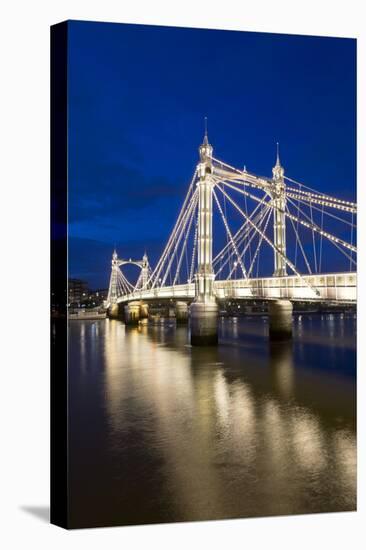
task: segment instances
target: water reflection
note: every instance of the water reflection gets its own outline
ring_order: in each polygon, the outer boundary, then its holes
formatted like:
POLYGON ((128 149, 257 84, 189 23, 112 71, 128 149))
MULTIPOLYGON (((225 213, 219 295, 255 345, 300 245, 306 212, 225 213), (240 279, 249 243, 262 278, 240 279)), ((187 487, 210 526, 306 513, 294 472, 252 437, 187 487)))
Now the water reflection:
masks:
POLYGON ((284 341, 282 342, 269 342, 269 364, 272 380, 273 387, 283 399, 288 400, 294 396, 294 390, 295 372, 293 361, 293 341, 284 341))
POLYGON ((300 467, 306 469, 314 475, 327 465, 327 457, 324 446, 323 433, 319 421, 315 415, 305 410, 297 409, 291 420, 292 439, 293 449, 297 458, 298 463, 300 467))
POLYGON ((347 318, 335 319, 330 324, 323 318, 306 319, 304 315, 301 320, 301 342, 296 328, 294 341, 270 344, 266 336, 266 323, 261 319, 221 321, 221 344, 216 348, 191 348, 188 329, 183 326, 165 325, 128 328, 118 321, 76 322, 70 324, 70 385, 71 442, 70 451, 72 521, 78 525, 134 523, 207 519, 355 509, 356 463, 354 385, 355 348, 350 345, 355 323, 347 318), (341 347, 339 333, 344 334, 345 344, 341 347))

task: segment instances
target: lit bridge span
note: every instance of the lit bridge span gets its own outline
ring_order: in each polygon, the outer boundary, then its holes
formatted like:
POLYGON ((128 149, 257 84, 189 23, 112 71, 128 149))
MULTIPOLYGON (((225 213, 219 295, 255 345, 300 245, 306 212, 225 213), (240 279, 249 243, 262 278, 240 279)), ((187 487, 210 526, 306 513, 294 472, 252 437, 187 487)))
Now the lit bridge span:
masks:
MULTIPOLYGON (((237 299, 252 300, 264 300, 287 299, 302 302, 329 302, 349 304, 356 303, 357 294, 357 277, 355 272, 333 273, 334 274, 308 275, 301 278, 293 275, 284 277, 269 277, 218 281, 214 282, 215 294, 218 300, 233 300, 237 299)), ((126 303, 137 300, 164 300, 168 299, 192 301, 195 297, 195 283, 189 283, 172 286, 166 286, 153 289, 135 289, 130 293, 125 294, 117 298, 117 303, 126 303)))
POLYGON ((111 318, 124 314, 126 322, 137 322, 143 307, 146 316, 149 304, 164 300, 175 302, 177 320, 190 318, 192 344, 208 344, 217 342, 218 304, 230 300, 263 300, 269 303, 270 331, 279 337, 291 333, 292 301, 355 304, 357 299, 356 249, 357 203, 322 193, 286 176, 280 161, 278 146, 276 162, 270 178, 256 175, 245 168, 237 169, 214 157, 206 132, 199 150, 200 157, 175 224, 157 264, 152 268, 145 253, 142 260, 120 259, 115 250, 112 257, 112 268, 106 307, 111 318), (123 272, 123 267, 128 264, 135 265, 141 270, 136 283, 132 284, 123 272))

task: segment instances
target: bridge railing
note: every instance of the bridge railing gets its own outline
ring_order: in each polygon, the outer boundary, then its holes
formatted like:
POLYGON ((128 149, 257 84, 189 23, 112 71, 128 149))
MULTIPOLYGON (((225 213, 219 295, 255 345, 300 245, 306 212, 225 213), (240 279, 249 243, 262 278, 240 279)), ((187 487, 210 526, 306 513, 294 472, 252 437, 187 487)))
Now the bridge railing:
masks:
POLYGON ((216 281, 215 284, 216 293, 218 298, 240 298, 245 299, 258 298, 269 299, 284 298, 298 301, 303 300, 349 302, 356 302, 357 298, 357 276, 355 272, 347 273, 307 275, 301 278, 294 276, 261 278, 255 279, 245 279, 226 281, 216 281), (315 294, 314 290, 318 291, 318 295, 315 294))
MULTIPOLYGON (((314 301, 345 302, 357 302, 357 274, 353 272, 343 273, 308 275, 301 278, 294 276, 228 280, 217 280, 214 284, 215 292, 218 299, 268 299, 285 298, 295 301, 309 300, 314 301), (318 290, 318 295, 313 291, 318 290)), ((118 303, 125 303, 135 300, 177 299, 190 300, 194 298, 195 294, 194 283, 171 286, 164 286, 152 289, 141 290, 122 296, 118 299, 118 303)))

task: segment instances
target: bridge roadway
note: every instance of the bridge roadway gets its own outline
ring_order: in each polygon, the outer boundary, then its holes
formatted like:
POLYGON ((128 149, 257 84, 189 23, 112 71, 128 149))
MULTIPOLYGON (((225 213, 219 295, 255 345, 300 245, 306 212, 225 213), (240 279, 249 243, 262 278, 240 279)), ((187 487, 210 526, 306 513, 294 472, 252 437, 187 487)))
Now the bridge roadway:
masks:
MULTIPOLYGON (((214 288, 217 299, 273 300, 281 298, 293 301, 328 302, 355 304, 357 300, 357 272, 345 272, 343 273, 315 274, 298 277, 297 275, 281 277, 255 278, 215 281, 214 288)), ((134 292, 122 296, 117 299, 117 303, 126 303, 137 300, 158 300, 171 299, 192 301, 195 297, 195 283, 189 283, 172 286, 167 286, 150 289, 135 290, 134 292)))

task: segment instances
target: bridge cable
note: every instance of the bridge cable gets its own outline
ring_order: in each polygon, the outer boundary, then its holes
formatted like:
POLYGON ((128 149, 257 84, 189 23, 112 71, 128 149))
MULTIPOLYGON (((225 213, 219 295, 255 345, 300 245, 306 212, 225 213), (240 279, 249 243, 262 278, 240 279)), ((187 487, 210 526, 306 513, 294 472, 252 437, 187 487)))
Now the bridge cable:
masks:
MULTIPOLYGON (((216 193, 214 189, 213 188, 212 192, 223 221, 227 236, 230 240, 233 248, 235 252, 237 259, 237 260, 240 265, 244 278, 247 278, 247 275, 245 267, 243 264, 236 245, 231 232, 225 215, 224 214, 220 204, 216 193)), ((217 187, 219 188, 218 184, 217 187)))
MULTIPOLYGON (((284 212, 287 217, 292 217, 295 221, 299 220, 299 223, 304 226, 311 230, 321 233, 328 239, 336 245, 336 242, 348 249, 357 252, 357 248, 341 239, 336 237, 329 233, 323 230, 323 231, 315 224, 312 225, 298 218, 292 214, 285 212, 278 208, 282 212, 284 212)), ((229 187, 240 193, 244 192, 240 189, 235 187, 229 183, 223 180, 220 180, 224 185, 229 187)), ((300 209, 300 211, 305 217, 311 221, 309 217, 300 209)), ((252 195, 251 197, 259 202, 261 200, 256 197, 252 195)), ((294 204, 291 200, 287 198, 287 200, 294 204)))
MULTIPOLYGON (((320 239, 319 258, 319 272, 321 273, 322 254, 323 240, 323 236, 321 233, 320 239)), ((321 228, 323 232, 324 220, 324 205, 322 206, 321 221, 321 228)))
MULTIPOLYGON (((244 202, 246 215, 248 215, 248 208, 247 201, 247 197, 248 196, 244 195, 244 202)), ((250 264, 252 261, 252 250, 250 245, 249 247, 249 258, 250 264)), ((243 181, 243 189, 245 192, 245 187, 246 183, 247 182, 243 181)))
POLYGON ((170 236, 168 242, 160 259, 153 273, 151 278, 155 277, 152 286, 153 289, 159 280, 164 266, 166 261, 169 260, 169 268, 170 270, 171 264, 169 257, 174 244, 176 244, 176 234, 181 231, 187 221, 187 213, 189 216, 190 208, 195 198, 195 194, 197 193, 197 189, 196 189, 190 199, 188 207, 183 213, 182 209, 179 224, 175 223, 175 228, 173 232, 170 236))
MULTIPOLYGON (((282 252, 262 231, 258 229, 258 227, 254 225, 252 221, 248 219, 250 224, 253 225, 260 234, 263 234, 263 237, 268 244, 282 257, 285 262, 296 275, 301 278, 308 288, 318 296, 320 295, 319 291, 310 284, 298 271, 294 265, 282 252)), ((219 188, 221 192, 225 194, 227 198, 245 218, 245 214, 243 211, 223 189, 219 188)), ((272 204, 268 204, 272 208, 276 208, 272 204)))
MULTIPOLYGON (((185 251, 186 253, 187 246, 187 242, 190 232, 193 220, 195 216, 197 206, 198 202, 198 194, 197 192, 196 198, 192 206, 192 209, 188 225, 188 228, 186 225, 186 228, 184 240, 182 247, 181 253, 177 266, 177 268, 173 282, 173 286, 175 285, 178 277, 179 277, 179 273, 184 254, 185 251)), ((187 275, 188 277, 188 272, 187 275)))
POLYGON ((308 203, 312 204, 323 205, 333 209, 342 211, 344 212, 357 213, 357 208, 353 206, 345 206, 343 203, 347 201, 341 201, 338 203, 334 201, 327 200, 320 198, 314 198, 313 196, 309 197, 307 193, 301 194, 302 192, 288 188, 287 187, 287 192, 288 196, 294 199, 299 199, 308 203))
POLYGON ((196 189, 193 195, 188 208, 184 216, 182 226, 180 229, 179 236, 175 235, 174 241, 175 245, 168 264, 165 274, 162 279, 162 285, 160 286, 164 286, 168 275, 169 273, 170 279, 171 284, 171 268, 173 261, 176 256, 179 244, 183 236, 183 232, 191 213, 191 209, 195 206, 196 196, 198 193, 198 189, 196 189))
MULTIPOLYGON (((353 244, 353 234, 354 230, 353 219, 354 215, 352 212, 351 223, 352 221, 351 230, 351 244, 353 244)), ((350 263, 349 270, 352 271, 352 262, 350 258, 350 263)), ((353 253, 351 251, 351 258, 353 257, 353 253)))
MULTIPOLYGON (((257 251, 258 249, 257 257, 256 276, 257 280, 259 276, 259 270, 260 260, 261 250, 262 250, 261 246, 263 239, 263 238, 261 235, 259 239, 258 237, 258 246, 257 251)), ((268 219, 265 228, 264 226, 263 233, 265 234, 267 227, 269 219, 270 218, 273 216, 271 214, 268 219)), ((263 212, 264 209, 264 205, 261 208, 263 212)))
MULTIPOLYGON (((336 220, 351 226, 356 227, 354 223, 347 220, 343 218, 325 210, 323 209, 326 205, 322 202, 322 208, 317 207, 313 205, 313 210, 324 214, 336 220)), ((297 196, 295 198, 290 192, 287 196, 297 201, 297 203, 300 203, 305 206, 308 206, 308 202, 305 198, 301 197, 301 198, 297 196)), ((348 212, 352 214, 352 215, 355 214, 352 210, 348 211, 349 210, 345 211, 348 212)))
MULTIPOLYGON (((347 205, 353 209, 357 209, 357 204, 350 201, 345 201, 328 195, 322 194, 311 188, 284 175, 285 180, 290 181, 301 187, 308 189, 314 193, 288 187, 287 188, 288 192, 294 191, 296 193, 300 193, 304 195, 314 202, 318 201, 329 201, 329 207, 350 211, 352 210, 340 205, 347 205)), ((224 166, 233 172, 233 174, 224 174, 227 180, 229 175, 232 181, 239 180, 244 181, 252 187, 261 189, 266 192, 266 187, 270 188, 272 184, 272 180, 245 171, 241 171, 213 157, 214 161, 220 164, 220 166, 224 166)))
MULTIPOLYGON (((313 251, 314 259, 315 270, 316 274, 318 272, 317 263, 316 246, 315 241, 315 237, 314 230, 312 230, 313 251)), ((310 212, 311 224, 314 225, 313 216, 312 205, 310 202, 310 212)))
MULTIPOLYGON (((249 228, 244 236, 241 236, 238 242, 238 248, 242 244, 243 244, 245 240, 245 236, 248 235, 248 240, 247 244, 245 244, 243 251, 242 250, 241 256, 247 251, 255 236, 257 236, 257 232, 252 228, 254 227, 249 227, 249 228)), ((259 227, 261 226, 263 222, 263 218, 261 218, 261 213, 259 213, 253 220, 255 224, 259 227)), ((220 269, 216 272, 216 276, 221 273, 221 272, 224 268, 228 262, 228 258, 220 265, 220 269)), ((232 269, 228 276, 229 279, 232 273, 232 269)))
MULTIPOLYGON (((299 192, 309 196, 310 197, 312 196, 317 197, 334 202, 347 205, 352 207, 357 208, 357 204, 351 201, 347 201, 328 195, 322 193, 306 185, 288 177, 289 176, 284 176, 284 179, 293 183, 301 187, 307 188, 310 192, 295 190, 297 189, 293 189, 295 192, 299 192)), ((290 187, 289 190, 292 190, 290 187)))
MULTIPOLYGON (((321 229, 316 225, 312 228, 310 224, 291 214, 286 212, 286 216, 296 221, 298 219, 300 224, 323 235, 325 237, 341 252, 349 259, 350 257, 340 246, 340 245, 349 250, 352 250, 353 252, 357 252, 357 249, 352 245, 350 245, 341 239, 335 237, 329 233, 321 229)), ((300 209, 301 214, 310 221, 310 219, 302 209, 300 209)), ((296 206, 289 198, 288 200, 291 204, 296 207, 296 206)), ((355 264, 357 263, 353 260, 352 260, 355 264)))
MULTIPOLYGON (((298 241, 296 238, 295 247, 295 265, 297 265, 297 253, 298 245, 298 241)), ((297 215, 299 218, 299 200, 297 203, 298 207, 297 215)), ((298 227, 299 223, 297 221, 297 233, 299 228, 298 227)))
POLYGON ((198 237, 198 215, 196 219, 195 230, 194 239, 192 253, 191 264, 189 278, 189 282, 191 283, 193 278, 193 274, 196 256, 197 245, 198 237))
MULTIPOLYGON (((248 277, 250 277, 252 271, 257 257, 257 255, 259 259, 259 253, 263 240, 263 235, 260 235, 260 236, 258 240, 258 244, 248 271, 248 277)), ((263 231, 264 235, 267 229, 268 225, 268 224, 272 216, 272 210, 269 206, 265 205, 267 209, 265 214, 266 220, 263 231)), ((258 264, 257 266, 257 279, 258 277, 258 264)))
MULTIPOLYGON (((234 241, 239 238, 241 240, 245 239, 247 234, 249 238, 250 231, 253 231, 253 228, 249 226, 249 224, 245 219, 241 226, 233 236, 234 241), (239 234, 243 233, 243 235, 239 234)), ((253 219, 259 219, 261 211, 260 208, 263 203, 268 200, 268 196, 266 194, 259 202, 249 217, 253 219)), ((213 265, 217 263, 218 260, 222 260, 226 250, 230 244, 227 244, 217 253, 213 260, 213 265)), ((222 180, 218 180, 219 182, 222 180)))
MULTIPOLYGON (((296 244, 298 244, 302 253, 306 266, 310 275, 312 274, 312 270, 304 249, 299 235, 298 228, 295 227, 294 221, 290 217, 290 221, 292 225, 296 238, 296 244)), ((287 212, 289 212, 289 208, 286 204, 286 208, 287 212)), ((295 264, 296 266, 296 261, 295 264)))
POLYGON ((156 266, 151 275, 152 288, 154 288, 159 279, 162 267, 162 264, 165 260, 166 255, 171 246, 174 234, 178 229, 182 223, 182 219, 184 216, 187 203, 193 199, 189 198, 191 194, 194 189, 194 185, 196 180, 197 172, 197 167, 196 167, 190 184, 182 206, 177 219, 167 243, 159 260, 156 266))
MULTIPOLYGON (((246 251, 251 244, 253 240, 257 235, 257 231, 252 227, 251 226, 248 230, 248 241, 244 248, 243 252, 241 253, 246 252, 246 251)), ((260 212, 254 219, 253 217, 253 221, 259 229, 262 225, 264 221, 264 217, 262 216, 262 212, 260 212)), ((230 278, 232 274, 232 270, 227 277, 230 278)), ((243 241, 245 236, 241 237, 240 241, 243 241)), ((220 267, 220 269, 216 274, 216 276, 220 273, 221 269, 220 267)), ((225 262, 223 266, 224 268, 225 264, 225 262)), ((242 244, 241 242, 239 243, 242 244)))

